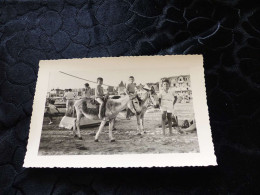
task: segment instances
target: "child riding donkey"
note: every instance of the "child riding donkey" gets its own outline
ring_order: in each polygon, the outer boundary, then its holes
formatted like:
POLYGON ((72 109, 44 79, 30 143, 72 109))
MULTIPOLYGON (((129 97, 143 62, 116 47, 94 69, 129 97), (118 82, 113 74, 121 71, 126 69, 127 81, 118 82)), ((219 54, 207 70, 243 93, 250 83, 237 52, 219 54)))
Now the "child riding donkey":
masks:
POLYGON ((91 98, 84 98, 75 101, 74 106, 76 113, 77 117, 73 129, 73 134, 81 139, 80 130, 80 121, 82 116, 93 120, 102 119, 99 129, 96 134, 95 141, 98 141, 98 138, 103 128, 107 121, 109 121, 109 135, 110 141, 115 141, 112 134, 112 130, 114 127, 114 123, 116 118, 118 114, 129 106, 131 110, 139 115, 141 113, 141 109, 137 97, 134 95, 127 95, 118 99, 108 98, 108 95, 105 95, 102 85, 103 84, 103 80, 100 76, 97 80, 97 86, 95 90, 95 99, 99 104, 97 113, 97 107, 96 103, 91 100, 91 98), (77 133, 75 132, 77 128, 77 133))
MULTIPOLYGON (((137 88, 136 89, 136 84, 134 82, 134 78, 135 77, 131 76, 129 78, 129 83, 127 84, 126 91, 125 90, 126 94, 131 95, 132 95, 136 94, 137 88)), ((126 119, 130 120, 130 117, 131 111, 128 107, 126 110, 126 119)))
POLYGON ((104 110, 103 113, 102 112, 102 108, 103 110, 106 101, 108 97, 108 93, 106 96, 104 93, 103 87, 102 86, 103 82, 103 78, 99 77, 97 79, 97 86, 95 90, 95 99, 99 104, 99 112, 98 116, 100 120, 101 119, 104 117, 104 110))
POLYGON ((91 89, 89 85, 89 83, 85 83, 85 87, 83 95, 83 98, 91 98, 91 89))

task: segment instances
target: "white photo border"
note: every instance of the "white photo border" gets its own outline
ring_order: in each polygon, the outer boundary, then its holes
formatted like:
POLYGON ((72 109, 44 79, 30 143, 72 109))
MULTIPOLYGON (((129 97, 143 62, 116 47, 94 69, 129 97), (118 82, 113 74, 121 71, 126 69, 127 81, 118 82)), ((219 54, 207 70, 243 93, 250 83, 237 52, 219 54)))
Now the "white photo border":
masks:
POLYGON ((117 168, 140 167, 173 167, 196 166, 217 166, 212 139, 209 121, 203 65, 203 55, 168 55, 166 56, 148 56, 126 57, 114 57, 94 58, 72 59, 50 60, 40 61, 39 66, 38 78, 36 88, 33 105, 33 110, 31 120, 29 137, 26 154, 23 167, 46 167, 50 168, 57 167, 64 168, 68 167, 75 168, 103 168, 112 167, 117 168), (116 66, 123 71, 125 67, 133 64, 150 68, 154 66, 172 66, 173 70, 181 74, 190 73, 192 92, 193 102, 197 131, 200 152, 196 153, 175 153, 153 154, 142 154, 100 155, 52 155, 48 156, 38 155, 39 146, 40 142, 46 97, 48 86, 49 72, 54 71, 86 71, 87 68, 100 68, 116 66))

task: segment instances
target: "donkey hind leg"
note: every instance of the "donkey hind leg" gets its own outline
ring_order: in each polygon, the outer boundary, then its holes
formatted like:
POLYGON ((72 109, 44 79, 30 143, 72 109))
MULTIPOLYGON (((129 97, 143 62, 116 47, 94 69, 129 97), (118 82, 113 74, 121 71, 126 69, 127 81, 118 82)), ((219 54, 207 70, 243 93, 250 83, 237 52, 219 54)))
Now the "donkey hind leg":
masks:
POLYGON ((111 119, 109 122, 109 136, 110 142, 115 142, 115 139, 113 138, 112 131, 114 127, 115 119, 111 119))
POLYGON ((95 142, 98 142, 98 138, 103 129, 104 125, 105 127, 106 121, 107 120, 102 120, 100 126, 99 125, 99 130, 97 132, 95 136, 95 142))
POLYGON ((146 133, 145 129, 144 128, 144 116, 143 113, 140 117, 140 123, 141 131, 145 133, 146 133))
POLYGON ((76 134, 76 127, 77 129, 76 124, 76 118, 74 121, 72 132, 73 130, 73 137, 74 137, 78 136, 76 134))
POLYGON ((140 115, 136 115, 137 121, 137 135, 141 135, 141 131, 140 122, 140 115))
POLYGON ((82 139, 80 131, 80 120, 82 117, 82 113, 78 113, 77 111, 76 125, 77 129, 77 133, 75 134, 79 137, 78 138, 82 140, 82 139))

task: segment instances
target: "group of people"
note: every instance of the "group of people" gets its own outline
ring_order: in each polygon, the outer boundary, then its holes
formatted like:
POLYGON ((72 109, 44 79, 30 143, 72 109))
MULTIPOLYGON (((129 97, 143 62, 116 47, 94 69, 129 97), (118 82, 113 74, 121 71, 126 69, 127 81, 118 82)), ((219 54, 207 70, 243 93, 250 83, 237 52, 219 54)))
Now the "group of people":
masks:
MULTIPOLYGON (((143 94, 146 93, 145 88, 144 90, 144 85, 141 84, 137 86, 135 82, 134 84, 134 77, 132 76, 129 77, 129 82, 126 87, 125 92, 128 95, 132 95, 136 94, 137 95, 142 99, 143 94)), ((103 78, 99 77, 98 79, 97 77, 97 86, 95 89, 95 99, 99 104, 99 115, 98 115, 100 119, 102 118, 101 113, 101 108, 103 107, 104 103, 104 97, 110 95, 108 94, 104 94, 104 90, 102 86, 103 84, 103 78)), ((130 113, 131 113, 130 109, 127 109, 126 119, 130 119, 130 113)))
MULTIPOLYGON (((164 136, 165 134, 166 125, 166 121, 168 118, 169 133, 172 134, 172 122, 174 106, 177 101, 177 94, 172 90, 170 90, 170 81, 167 79, 163 79, 162 84, 162 89, 158 95, 159 101, 159 106, 161 110, 162 116, 162 129, 164 136)), ((145 90, 145 86, 141 84, 137 85, 134 82, 135 80, 133 76, 129 76, 129 82, 126 87, 125 91, 127 95, 138 95, 141 100, 142 96, 148 91, 145 90)), ((99 108, 99 117, 101 120, 101 109, 104 103, 104 95, 105 97, 104 91, 102 86, 103 82, 103 78, 99 77, 98 79, 97 77, 97 86, 95 90, 95 97, 96 101, 98 101, 100 105, 99 108)), ((131 113, 130 109, 127 109, 126 116, 127 119, 130 119, 130 113, 131 113)))
MULTIPOLYGON (((162 84, 162 89, 159 93, 158 96, 159 102, 159 106, 161 111, 162 129, 164 135, 165 135, 166 123, 166 122, 168 118, 169 133, 172 134, 172 122, 173 112, 174 106, 177 100, 177 95, 174 91, 170 90, 170 81, 167 79, 163 79, 162 84)), ((138 95, 141 100, 143 96, 146 92, 147 94, 147 86, 141 85, 143 84, 136 85, 136 83, 134 83, 135 79, 133 76, 129 76, 129 81, 126 87, 125 92, 127 95, 138 95)), ((109 94, 105 94, 102 86, 103 84, 103 78, 99 77, 97 79, 97 85, 95 89, 95 99, 99 104, 99 112, 98 116, 101 120, 102 119, 101 112, 101 108, 103 107, 104 103, 104 98, 109 94)), ((67 93, 64 94, 64 98, 68 101, 66 101, 66 111, 73 105, 70 105, 70 100, 74 100, 76 96, 77 95, 71 91, 73 90, 69 89, 67 93)), ((49 111, 47 115, 49 116, 50 120, 50 125, 52 122, 52 113, 59 110, 54 106, 54 102, 50 102, 48 107, 47 108, 49 111)), ((86 83, 85 86, 85 91, 83 95, 83 97, 90 98, 91 96, 91 92, 90 94, 91 89, 88 83, 86 83)), ((131 112, 128 108, 126 114, 126 119, 130 119, 131 112)))
MULTIPOLYGON (((165 135, 166 124, 166 120, 168 119, 169 133, 172 134, 172 122, 174 106, 176 104, 177 100, 177 94, 172 90, 170 90, 170 81, 167 79, 163 79, 162 82, 162 90, 159 92, 158 97, 159 101, 159 105, 162 115, 162 127, 163 135, 165 135)), ((146 93, 146 91, 144 87, 145 86, 141 84, 137 87, 135 83, 134 82, 134 78, 135 77, 131 76, 129 78, 129 82, 126 88, 126 93, 130 95, 132 94, 136 94, 140 97, 142 98, 142 94, 146 93)), ((129 108, 127 111, 126 118, 129 119, 131 112, 129 108)))

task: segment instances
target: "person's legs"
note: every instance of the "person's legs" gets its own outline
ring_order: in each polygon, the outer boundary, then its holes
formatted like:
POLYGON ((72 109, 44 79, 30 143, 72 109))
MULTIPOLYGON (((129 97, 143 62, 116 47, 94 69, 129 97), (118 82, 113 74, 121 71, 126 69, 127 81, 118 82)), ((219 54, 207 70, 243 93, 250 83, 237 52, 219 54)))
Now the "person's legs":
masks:
MULTIPOLYGON (((126 119, 129 119, 130 121, 131 116, 131 112, 132 112, 127 106, 126 111, 126 119)), ((129 93, 129 97, 131 95, 133 95, 133 93, 129 93)))
POLYGON ((101 120, 102 118, 101 114, 101 110, 102 108, 104 103, 102 99, 100 98, 96 98, 97 102, 100 104, 99 107, 99 112, 98 116, 101 120))
POLYGON ((69 107, 69 100, 66 100, 66 108, 65 115, 67 116, 68 115, 69 107))
POLYGON ((72 100, 68 100, 68 109, 69 107, 68 111, 69 109, 69 114, 72 115, 73 113, 73 107, 74 101, 72 100))
POLYGON ((49 118, 50 121, 49 124, 52 124, 53 122, 52 114, 50 113, 46 113, 48 118, 49 118))
POLYGON ((171 136, 172 134, 172 113, 167 113, 168 124, 169 126, 169 132, 171 136))
POLYGON ((165 135, 165 127, 166 115, 166 111, 163 111, 162 114, 162 127, 163 135, 165 135))

